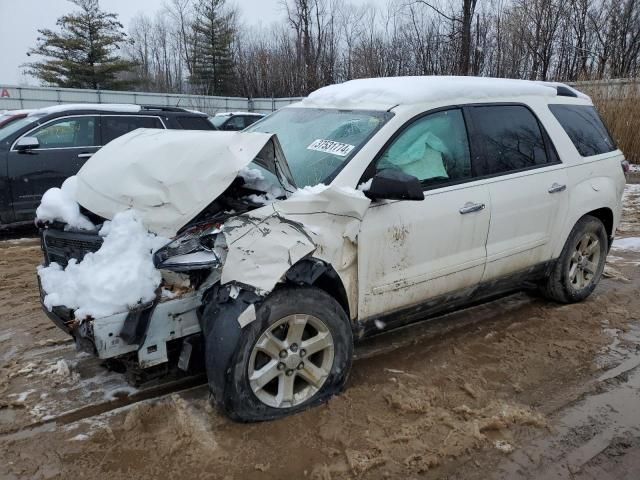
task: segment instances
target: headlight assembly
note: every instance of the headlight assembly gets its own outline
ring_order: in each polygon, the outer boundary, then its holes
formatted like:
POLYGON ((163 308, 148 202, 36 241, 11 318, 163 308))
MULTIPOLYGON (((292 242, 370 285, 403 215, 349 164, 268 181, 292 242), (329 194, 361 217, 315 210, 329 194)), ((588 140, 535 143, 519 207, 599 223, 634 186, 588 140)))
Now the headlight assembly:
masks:
POLYGON ((221 232, 219 224, 200 224, 186 230, 154 254, 154 264, 156 268, 180 272, 192 270, 216 268, 222 264, 223 248, 217 240, 217 235, 221 232))

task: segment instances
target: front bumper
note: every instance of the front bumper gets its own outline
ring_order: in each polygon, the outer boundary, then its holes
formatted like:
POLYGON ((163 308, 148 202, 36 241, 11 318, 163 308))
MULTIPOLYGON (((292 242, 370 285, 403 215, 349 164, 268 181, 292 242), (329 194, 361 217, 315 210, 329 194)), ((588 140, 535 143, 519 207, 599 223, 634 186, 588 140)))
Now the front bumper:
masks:
MULTIPOLYGON (((151 316, 146 335, 141 345, 133 344, 127 344, 120 336, 129 312, 124 312, 96 319, 90 319, 79 322, 73 318, 73 311, 65 307, 54 307, 51 312, 42 304, 43 310, 52 322, 61 329, 75 338, 77 344, 81 345, 83 350, 91 350, 87 346, 92 345, 94 353, 101 359, 116 358, 133 352, 137 352, 140 368, 148 368, 168 361, 167 350, 167 342, 199 333, 201 330, 197 314, 197 310, 201 304, 200 296, 195 292, 180 297, 158 303, 151 316)), ((41 303, 47 293, 40 286, 41 303)))

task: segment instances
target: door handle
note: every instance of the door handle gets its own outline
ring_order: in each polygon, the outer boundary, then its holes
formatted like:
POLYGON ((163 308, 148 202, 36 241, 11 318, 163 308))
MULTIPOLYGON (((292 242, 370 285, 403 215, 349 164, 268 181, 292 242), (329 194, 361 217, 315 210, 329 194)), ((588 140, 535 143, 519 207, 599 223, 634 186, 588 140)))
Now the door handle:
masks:
POLYGON ((566 190, 566 185, 562 184, 563 185, 554 182, 547 192, 552 193, 557 193, 566 190))
POLYGON ((79 155, 78 153, 78 158, 89 158, 93 156, 93 153, 80 153, 79 155))
POLYGON ((466 214, 482 210, 486 207, 484 203, 478 203, 468 202, 459 210, 460 214, 466 214))

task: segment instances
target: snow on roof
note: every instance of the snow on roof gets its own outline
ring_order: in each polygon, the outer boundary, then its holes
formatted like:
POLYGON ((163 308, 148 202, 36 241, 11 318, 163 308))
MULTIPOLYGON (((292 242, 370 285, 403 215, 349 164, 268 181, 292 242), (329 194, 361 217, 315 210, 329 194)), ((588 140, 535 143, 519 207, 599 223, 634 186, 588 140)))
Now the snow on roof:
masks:
POLYGON ((496 97, 542 96, 549 97, 557 96, 557 92, 553 85, 534 81, 480 77, 452 76, 409 76, 405 77, 394 77, 359 79, 328 86, 312 92, 300 105, 305 106, 346 106, 353 107, 367 105, 378 105, 390 108, 396 105, 435 102, 452 99, 461 99, 481 100, 496 97))
POLYGON ((78 104, 64 104, 41 108, 33 111, 28 116, 39 115, 43 115, 68 111, 71 110, 91 110, 115 112, 129 112, 133 113, 138 112, 142 109, 139 105, 129 104, 101 104, 82 103, 78 104))
POLYGON ((0 110, 0 116, 11 116, 28 114, 33 111, 35 110, 32 109, 18 109, 14 110, 0 110))
POLYGON ((234 112, 224 112, 216 113, 214 116, 218 117, 225 116, 241 115, 258 116, 264 116, 263 114, 255 112, 236 111, 234 112))

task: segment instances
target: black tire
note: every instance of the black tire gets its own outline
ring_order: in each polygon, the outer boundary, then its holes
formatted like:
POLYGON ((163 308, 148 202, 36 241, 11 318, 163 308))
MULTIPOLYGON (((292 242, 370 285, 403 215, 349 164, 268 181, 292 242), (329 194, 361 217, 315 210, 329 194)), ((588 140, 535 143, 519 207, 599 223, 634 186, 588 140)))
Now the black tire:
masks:
POLYGON ((561 253, 547 279, 541 287, 542 294, 548 298, 561 303, 575 303, 583 300, 591 294, 600 280, 604 267, 608 250, 608 239, 606 230, 602 222, 596 217, 586 215, 579 220, 572 230, 565 244, 561 253), (597 265, 592 274, 588 273, 589 279, 588 283, 582 286, 578 283, 574 283, 571 279, 572 263, 575 263, 574 255, 580 255, 579 247, 581 242, 586 236, 592 236, 598 240, 598 244, 593 248, 598 249, 598 258, 597 265))
MULTIPOLYGON (((253 422, 277 419, 309 408, 327 401, 332 396, 340 392, 344 387, 352 363, 353 347, 353 338, 351 324, 346 314, 338 302, 324 291, 311 287, 307 288, 294 287, 275 290, 257 309, 255 320, 241 330, 234 352, 231 357, 224 382, 224 392, 218 392, 215 402, 227 416, 236 421, 253 422), (303 402, 292 406, 280 407, 271 406, 263 402, 252 389, 249 378, 249 365, 251 361, 256 362, 257 354, 251 355, 261 336, 275 324, 292 315, 314 316, 314 321, 319 319, 330 333, 333 344, 332 364, 322 386, 311 396, 303 402)), ((218 367, 214 362, 210 362, 207 354, 207 373, 210 379, 217 373, 211 370, 218 367)), ((290 375, 300 383, 298 376, 304 373, 295 371, 290 375)), ((269 357, 269 362, 276 361, 269 357)), ((291 372, 287 366, 286 373, 291 372)), ((274 379, 279 382, 279 376, 274 379)))

